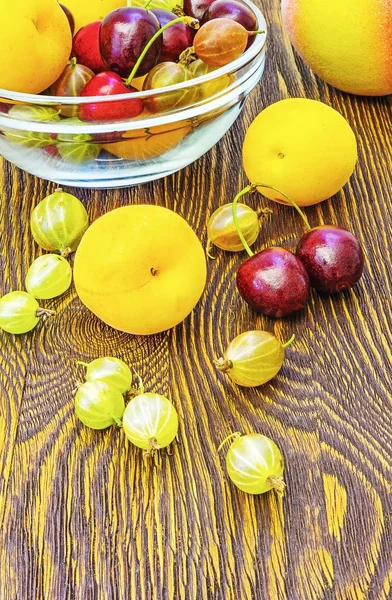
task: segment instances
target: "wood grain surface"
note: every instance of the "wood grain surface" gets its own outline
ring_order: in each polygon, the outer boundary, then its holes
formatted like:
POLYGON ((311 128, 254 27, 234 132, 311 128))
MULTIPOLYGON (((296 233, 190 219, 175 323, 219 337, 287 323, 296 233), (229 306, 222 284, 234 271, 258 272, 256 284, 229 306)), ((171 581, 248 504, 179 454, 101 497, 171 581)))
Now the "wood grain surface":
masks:
MULTIPOLYGON (((336 91, 315 77, 293 52, 282 28, 278 0, 264 0, 262 7, 270 28, 265 76, 249 97, 241 117, 213 150, 186 169, 163 180, 118 192, 71 190, 81 197, 92 220, 111 209, 131 203, 156 203, 173 209, 186 218, 205 244, 208 215, 248 183, 240 165, 244 130, 262 108, 284 97, 318 98, 340 111, 354 128, 359 144, 359 162, 350 183, 334 198, 306 211, 312 225, 332 222, 349 228, 360 238, 366 253, 366 271, 357 287, 336 297, 313 295, 305 311, 293 317, 275 321, 258 315, 246 306, 235 289, 235 271, 243 255, 218 252, 216 261, 209 261, 207 289, 197 308, 185 322, 168 333, 145 338, 126 335, 104 325, 80 304, 73 287, 64 297, 44 303, 57 313, 30 334, 16 337, 0 332, 0 569, 0 600, 386 600, 392 597, 392 407, 391 396, 392 283, 391 248, 392 220, 392 185, 391 98, 360 98, 336 91), (168 394, 180 414, 180 433, 171 455, 163 452, 149 460, 127 442, 122 431, 115 428, 99 432, 87 429, 75 418, 72 393, 81 374, 74 362, 106 355, 120 356, 141 374, 148 389, 168 394), (253 497, 240 492, 228 480, 218 446, 224 437, 236 430, 265 433, 276 441, 285 457, 287 490, 283 501, 273 493, 253 497), (240 389, 216 372, 212 362, 236 334, 252 328, 265 328, 285 341, 295 332, 296 340, 278 377, 260 389, 240 389)), ((28 229, 31 209, 56 186, 1 162, 0 246, 0 294, 22 287, 28 267, 39 252, 28 229)), ((254 207, 271 206, 273 215, 264 226, 256 248, 279 243, 292 250, 303 229, 294 210, 255 196, 247 199, 254 207)))

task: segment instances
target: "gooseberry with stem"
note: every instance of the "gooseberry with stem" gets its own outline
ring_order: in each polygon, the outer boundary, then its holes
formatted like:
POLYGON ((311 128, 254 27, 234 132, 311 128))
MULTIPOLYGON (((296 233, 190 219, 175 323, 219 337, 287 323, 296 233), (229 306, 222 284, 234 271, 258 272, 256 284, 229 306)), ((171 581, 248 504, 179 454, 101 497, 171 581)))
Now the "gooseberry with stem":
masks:
POLYGON ((38 323, 41 317, 45 315, 52 315, 55 311, 40 308, 35 298, 29 293, 22 291, 15 291, 7 294, 0 298, 0 329, 12 334, 22 334, 31 331, 38 323))
POLYGON ((28 271, 25 282, 26 290, 33 296, 38 299, 51 299, 61 295, 70 287, 72 280, 72 270, 67 260, 61 256, 56 254, 46 254, 39 257, 33 262, 28 271))
POLYGON ((223 441, 218 450, 219 451, 229 438, 235 438, 228 451, 226 457, 226 466, 228 474, 233 483, 242 491, 251 494, 261 494, 273 489, 281 496, 284 496, 285 484, 283 478, 284 464, 282 455, 278 447, 273 440, 262 434, 254 433, 242 435, 238 432, 229 436, 223 441))
POLYGON ((50 252, 58 252, 66 256, 76 249, 84 233, 87 229, 89 225, 89 218, 86 210, 80 200, 73 195, 65 192, 61 188, 57 188, 54 193, 46 197, 36 206, 32 212, 30 222, 32 234, 35 240, 40 247, 50 252))
MULTIPOLYGON (((232 203, 222 205, 211 215, 207 224, 207 231, 208 237, 207 252, 211 258, 209 253, 212 245, 224 250, 233 252, 244 251, 244 246, 233 220, 232 203)), ((237 202, 236 209, 237 225, 240 229, 245 240, 249 247, 255 242, 259 234, 260 229, 259 216, 252 208, 245 204, 237 202)), ((260 216, 266 216, 272 212, 270 209, 264 209, 260 212, 260 216)))
POLYGON ((209 65, 218 67, 223 66, 235 60, 242 55, 247 46, 250 35, 254 35, 263 32, 259 31, 248 32, 240 23, 227 18, 218 18, 204 23, 194 37, 193 46, 194 51, 199 59, 209 65))
POLYGON ((133 444, 151 454, 156 450, 167 446, 173 441, 177 434, 178 428, 178 418, 177 413, 172 403, 164 396, 159 394, 142 392, 137 394, 129 403, 126 408, 123 417, 123 429, 127 437, 133 444))
POLYGON ((125 362, 115 357, 104 357, 102 358, 98 358, 88 363, 81 361, 77 361, 77 364, 86 367, 85 377, 86 381, 101 381, 106 383, 111 386, 116 387, 124 395, 131 387, 133 378, 131 370, 125 362))
POLYGON ((103 381, 88 381, 80 386, 77 391, 74 402, 76 415, 87 427, 99 430, 112 426, 113 424, 122 425, 121 419, 123 415, 125 407, 124 398, 121 392, 114 386, 109 385, 103 381))
POLYGON ((294 334, 287 343, 282 344, 275 336, 268 332, 259 330, 252 330, 243 333, 234 338, 225 351, 223 356, 214 362, 219 371, 227 374, 231 380, 241 386, 248 387, 254 387, 262 385, 271 380, 279 371, 283 365, 285 349, 294 341, 294 334))

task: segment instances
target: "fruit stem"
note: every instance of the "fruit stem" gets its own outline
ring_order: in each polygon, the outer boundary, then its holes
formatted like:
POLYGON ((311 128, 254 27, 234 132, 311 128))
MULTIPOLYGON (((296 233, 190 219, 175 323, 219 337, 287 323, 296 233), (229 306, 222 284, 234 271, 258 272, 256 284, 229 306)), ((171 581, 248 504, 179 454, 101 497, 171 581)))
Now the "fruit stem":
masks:
POLYGON ((214 360, 214 363, 218 370, 224 373, 226 373, 231 369, 233 368, 233 364, 232 361, 225 359, 222 357, 218 358, 220 359, 214 360))
POLYGON ((118 417, 115 417, 109 413, 110 416, 117 425, 120 428, 124 427, 123 426, 122 420, 117 418, 118 417))
POLYGON ((148 0, 144 6, 144 7, 142 8, 147 9, 150 4, 151 4, 152 0, 148 0))
POLYGON ((311 227, 307 218, 305 214, 304 213, 294 201, 287 195, 276 187, 272 186, 262 183, 255 183, 251 185, 252 189, 256 189, 259 187, 263 187, 277 192, 283 196, 295 209, 299 214, 304 222, 307 229, 310 231, 311 227))
POLYGON ((137 385, 138 386, 134 388, 136 389, 130 389, 127 393, 132 395, 134 397, 140 394, 143 394, 145 390, 141 376, 138 374, 134 368, 132 368, 133 371, 138 380, 137 385))
POLYGON ((195 29, 199 29, 199 21, 193 17, 183 16, 170 21, 160 28, 148 42, 139 56, 129 76, 125 82, 125 86, 130 86, 133 79, 136 74, 139 67, 141 63, 148 51, 152 45, 161 34, 167 29, 173 25, 180 22, 190 26, 195 29))
POLYGON ((233 201, 232 206, 232 213, 234 224, 240 239, 246 251, 251 258, 254 254, 247 243, 243 234, 240 228, 239 221, 238 223, 237 213, 236 209, 238 200, 245 194, 251 191, 255 187, 252 185, 248 185, 236 195, 233 201))
POLYGON ((38 308, 36 312, 36 316, 38 317, 45 316, 51 316, 55 314, 55 311, 50 309, 38 308))
POLYGON ((69 247, 68 247, 64 249, 60 254, 62 257, 67 259, 72 252, 72 249, 69 247))
POLYGON ((215 260, 216 257, 211 254, 210 251, 213 245, 209 237, 207 241, 206 254, 210 259, 215 260))
POLYGON ((82 361, 76 361, 76 365, 77 365, 85 366, 86 368, 90 365, 89 364, 82 361))
POLYGON ((235 439, 236 439, 242 436, 240 432, 234 432, 226 437, 221 443, 218 448, 218 453, 220 452, 226 442, 234 438, 235 439))
POLYGON ((283 497, 286 485, 282 477, 274 476, 268 477, 267 482, 267 483, 272 486, 272 488, 276 490, 279 496, 283 497))
POLYGON ((254 35, 261 34, 265 33, 265 30, 257 30, 255 31, 247 31, 249 37, 254 35))
POLYGON ((294 341, 295 339, 295 334, 293 334, 289 340, 284 344, 282 344, 282 347, 285 348, 289 347, 294 341))

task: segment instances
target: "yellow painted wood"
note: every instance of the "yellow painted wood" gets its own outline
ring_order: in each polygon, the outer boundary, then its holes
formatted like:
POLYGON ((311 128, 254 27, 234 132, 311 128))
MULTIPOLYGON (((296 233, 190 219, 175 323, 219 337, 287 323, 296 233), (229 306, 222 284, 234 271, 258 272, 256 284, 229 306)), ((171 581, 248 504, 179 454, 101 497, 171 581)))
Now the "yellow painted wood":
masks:
MULTIPOLYGON (((81 306, 73 288, 62 298, 44 303, 57 313, 27 336, 14 337, 0 332, 0 600, 387 600, 392 597, 392 446, 391 357, 392 322, 391 211, 392 185, 391 98, 356 98, 330 88, 314 76, 294 54, 282 29, 278 0, 264 0, 263 7, 270 29, 266 73, 231 130, 213 150, 184 171, 152 184, 113 192, 78 191, 92 220, 111 209, 130 203, 154 202, 173 209, 186 218, 205 244, 207 216, 248 182, 239 167, 245 128, 262 108, 284 97, 297 96, 319 99, 339 110, 355 129, 359 144, 359 163, 348 185, 332 199, 306 211, 311 223, 335 223, 349 228, 360 238, 366 253, 366 270, 360 283, 352 290, 333 298, 314 294, 305 312, 277 322, 258 315, 245 306, 235 289, 235 271, 243 255, 216 252, 216 261, 209 261, 207 289, 195 312, 175 330, 148 338, 133 337, 108 328, 81 306), (72 395, 81 373, 75 362, 113 354, 130 363, 143 378, 147 388, 169 395, 180 415, 179 443, 148 461, 126 441, 121 430, 89 431, 74 416, 72 395), (223 437, 236 430, 261 432, 275 439, 285 456, 287 491, 283 500, 271 493, 258 497, 246 496, 231 485, 225 473, 224 454, 216 451, 223 437), (285 365, 277 377, 261 389, 240 389, 214 370, 213 362, 236 334, 254 327, 266 328, 285 341, 295 332, 297 342, 287 351, 285 365)), ((1 162, 0 247, 0 294, 22 287, 28 266, 39 253, 27 225, 31 209, 56 186, 28 175, 1 162)), ((273 215, 265 223, 257 247, 281 243, 292 250, 303 229, 295 211, 253 195, 247 199, 255 208, 272 207, 273 215)))

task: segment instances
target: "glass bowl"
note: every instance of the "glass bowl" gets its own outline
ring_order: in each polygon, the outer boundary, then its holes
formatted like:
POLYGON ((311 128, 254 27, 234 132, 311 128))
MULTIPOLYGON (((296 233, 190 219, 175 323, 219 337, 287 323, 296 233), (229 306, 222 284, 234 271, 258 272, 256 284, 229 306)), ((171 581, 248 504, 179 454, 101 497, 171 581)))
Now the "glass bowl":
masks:
POLYGON ((112 188, 129 186, 151 181, 168 175, 185 167, 200 157, 219 141, 239 115, 247 96, 260 79, 264 71, 265 57, 266 24, 263 15, 252 2, 244 1, 254 11, 257 21, 257 29, 265 32, 255 36, 252 44, 237 60, 206 75, 169 87, 111 97, 92 97, 76 98, 26 94, 0 90, 0 154, 12 163, 29 173, 65 186, 92 188, 112 188), (101 104, 136 97, 142 99, 145 106, 151 106, 151 97, 161 110, 155 114, 145 109, 138 118, 112 121, 87 122, 78 120, 78 109, 83 104, 101 104))

